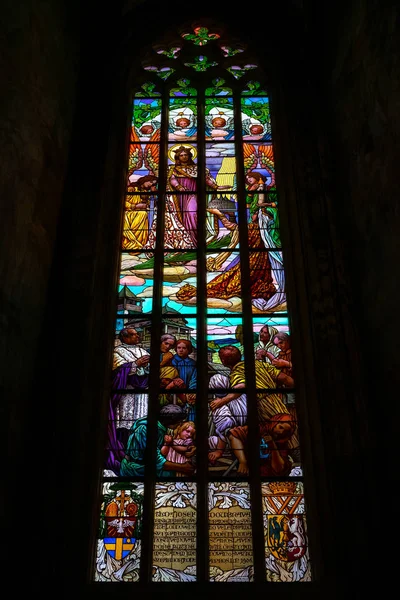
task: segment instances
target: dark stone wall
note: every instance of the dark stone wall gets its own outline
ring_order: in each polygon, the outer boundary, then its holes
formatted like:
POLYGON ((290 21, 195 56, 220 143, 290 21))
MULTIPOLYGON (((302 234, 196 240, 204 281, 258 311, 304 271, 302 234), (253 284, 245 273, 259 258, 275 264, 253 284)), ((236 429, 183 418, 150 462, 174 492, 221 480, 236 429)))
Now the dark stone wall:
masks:
POLYGON ((369 461, 377 460, 374 467, 379 474, 397 477, 397 426, 399 415, 398 403, 394 400, 400 381, 398 346, 399 319, 398 302, 399 293, 398 262, 400 258, 399 228, 400 222, 400 180, 398 172, 400 157, 400 61, 399 8, 396 3, 389 2, 383 5, 375 0, 368 2, 356 1, 315 8, 313 25, 316 35, 313 39, 316 57, 315 66, 320 74, 321 98, 326 107, 325 119, 320 125, 328 132, 331 144, 329 174, 332 182, 330 204, 335 249, 342 254, 352 322, 357 331, 358 341, 350 348, 355 360, 361 362, 369 424, 367 435, 375 437, 376 451, 369 461), (383 461, 380 450, 383 438, 385 448, 383 461))
MULTIPOLYGON (((21 462, 26 459, 25 438, 29 424, 28 416, 40 397, 41 390, 34 385, 34 373, 39 351, 39 341, 45 314, 50 272, 68 164, 76 101, 79 66, 80 28, 79 2, 40 2, 24 1, 2 3, 0 68, 1 74, 0 187, 1 207, 0 266, 1 336, 0 355, 3 441, 8 442, 6 468, 9 472, 22 474, 21 462)), ((46 362, 48 356, 42 355, 39 360, 46 362)))
MULTIPOLYGON (((12 520, 17 511, 29 514, 31 543, 29 557, 46 556, 41 567, 24 563, 29 582, 52 583, 66 598, 84 585, 89 571, 88 559, 97 519, 96 503, 104 439, 117 265, 116 244, 120 230, 129 112, 129 68, 150 41, 148 12, 144 2, 123 3, 102 9, 93 3, 25 2, 17 6, 10 2, 2 10, 1 185, 1 386, 6 464, 3 539, 9 539, 16 557, 21 551, 12 520), (16 504, 15 496, 24 487, 29 510, 16 504)), ((279 135, 276 145, 281 191, 289 297, 291 301, 296 360, 301 367, 299 403, 308 480, 313 488, 309 498, 316 573, 323 583, 322 595, 329 597, 338 579, 364 581, 369 549, 369 510, 364 491, 372 503, 381 472, 397 473, 395 401, 399 367, 396 336, 398 331, 396 261, 399 256, 397 177, 399 102, 397 8, 359 1, 327 7, 321 3, 293 1, 258 10, 259 23, 267 23, 268 40, 247 27, 241 38, 252 43, 271 71, 271 92, 279 135), (384 445, 376 445, 382 426, 384 430, 384 445)), ((153 36, 160 34, 182 14, 184 20, 199 16, 194 8, 175 1, 173 13, 165 3, 160 3, 157 19, 149 19, 153 36)), ((238 32, 244 24, 240 15, 230 17, 238 32)), ((318 587, 303 592, 318 597, 318 587)), ((17 577, 22 563, 13 561, 17 577)), ((216 17, 210 1, 209 15, 216 17)))
MULTIPOLYGON (((397 309, 399 290, 397 262, 400 256, 399 231, 399 179, 396 173, 399 160, 399 11, 395 3, 361 2, 304 3, 304 39, 307 68, 303 76, 309 80, 311 127, 315 134, 314 142, 325 201, 325 218, 328 222, 326 252, 333 257, 324 274, 333 285, 332 300, 336 308, 335 324, 330 318, 330 311, 314 311, 314 324, 320 319, 336 330, 336 340, 331 339, 317 361, 316 373, 325 372, 327 385, 320 384, 320 401, 333 521, 339 524, 344 517, 351 523, 352 538, 357 540, 357 549, 340 541, 340 525, 334 545, 341 553, 332 555, 334 577, 345 590, 350 581, 356 581, 360 589, 368 589, 364 573, 370 554, 371 511, 382 502, 382 481, 398 481, 398 438, 399 406, 395 399, 399 381, 398 334, 400 322, 397 309)), ((313 215, 303 228, 311 227, 310 241, 318 238, 321 226, 312 226, 313 215)), ((379 576, 373 569, 369 575, 370 582, 379 576)), ((316 349, 321 343, 318 334, 313 342, 316 349)))
MULTIPOLYGON (((107 171, 105 163, 110 145, 109 130, 113 102, 119 102, 110 83, 115 74, 116 20, 120 5, 101 7, 96 3, 60 2, 9 3, 2 15, 2 131, 0 185, 2 189, 1 286, 1 386, 5 455, 4 496, 2 500, 2 537, 9 539, 9 552, 16 556, 20 550, 12 519, 21 510, 29 513, 29 564, 25 564, 27 578, 19 578, 20 562, 9 565, 19 587, 53 588, 65 577, 64 597, 86 580, 96 510, 92 508, 98 496, 98 452, 104 448, 101 431, 106 425, 105 381, 109 378, 108 363, 113 322, 111 313, 102 314, 111 306, 116 283, 116 242, 119 232, 118 211, 110 200, 119 196, 112 184, 114 177, 123 178, 123 170, 111 160, 107 171), (30 509, 14 504, 13 494, 23 486, 30 509), (32 555, 44 557, 42 569, 32 555), (74 555, 75 567, 65 566, 74 555), (76 545, 76 534, 80 528, 80 544, 76 545)), ((122 109, 122 128, 116 135, 123 150, 127 111, 122 109)))

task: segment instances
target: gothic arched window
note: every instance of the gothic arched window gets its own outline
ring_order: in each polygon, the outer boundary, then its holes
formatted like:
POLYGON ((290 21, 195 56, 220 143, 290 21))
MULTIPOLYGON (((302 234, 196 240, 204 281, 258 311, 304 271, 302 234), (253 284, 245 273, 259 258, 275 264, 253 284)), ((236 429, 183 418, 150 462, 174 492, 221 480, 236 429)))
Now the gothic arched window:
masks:
POLYGON ((143 60, 143 75, 133 91, 129 159, 121 241, 120 277, 117 295, 115 341, 105 466, 103 472, 101 512, 93 581, 301 582, 311 580, 302 471, 291 348, 290 313, 286 297, 284 259, 279 223, 279 181, 275 182, 274 139, 266 79, 243 44, 226 40, 219 29, 200 24, 180 32, 179 39, 152 47, 152 54, 143 60))

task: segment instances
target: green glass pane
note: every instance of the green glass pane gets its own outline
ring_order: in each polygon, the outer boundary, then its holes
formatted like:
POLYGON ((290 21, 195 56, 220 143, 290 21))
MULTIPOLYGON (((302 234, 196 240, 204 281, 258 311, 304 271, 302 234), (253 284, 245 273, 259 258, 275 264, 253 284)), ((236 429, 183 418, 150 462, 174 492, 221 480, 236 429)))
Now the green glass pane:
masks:
POLYGON ((205 92, 206 97, 209 96, 228 96, 226 95, 232 96, 232 90, 230 87, 226 87, 224 79, 220 78, 217 78, 212 81, 212 86, 207 88, 205 92))
POLYGON ((147 98, 150 97, 161 96, 161 92, 157 91, 156 85, 152 82, 146 82, 141 86, 141 90, 137 92, 136 91, 135 97, 143 97, 147 98))
POLYGON ((134 99, 132 119, 132 127, 136 136, 133 140, 136 141, 136 137, 142 142, 153 141, 157 141, 154 136, 155 132, 159 132, 161 125, 162 103, 161 99, 141 98, 139 99, 134 99))
POLYGON ((177 86, 170 89, 170 97, 174 97, 197 96, 197 91, 191 84, 190 80, 186 78, 181 78, 176 82, 177 86))
POLYGON ((166 80, 171 74, 175 72, 175 69, 173 69, 169 67, 158 67, 154 65, 149 65, 144 67, 145 70, 154 73, 163 80, 166 80))
POLYGON ((227 67, 227 71, 228 71, 237 79, 239 79, 247 73, 247 71, 257 68, 257 65, 253 64, 246 64, 244 65, 233 65, 229 67, 227 67))
POLYGON ((160 45, 156 46, 153 46, 153 49, 159 54, 166 56, 171 59, 175 59, 179 56, 181 49, 181 45, 175 45, 167 46, 160 45))
POLYGON ((271 140, 271 128, 269 102, 268 97, 247 97, 241 99, 241 118, 243 139, 250 141, 271 140))
POLYGON ((243 45, 239 45, 238 44, 234 45, 222 45, 220 46, 224 57, 230 57, 240 53, 244 52, 245 48, 243 45))
POLYGON ((210 68, 218 65, 218 63, 214 61, 209 60, 207 56, 201 55, 196 57, 195 57, 192 62, 184 62, 185 66, 192 67, 195 71, 199 72, 203 72, 208 70, 210 68))
POLYGON ((205 45, 211 41, 219 38, 221 36, 217 33, 213 33, 209 31, 207 27, 200 27, 202 26, 194 28, 194 33, 182 33, 182 38, 195 44, 201 46, 205 45))
POLYGON ((268 96, 267 92, 264 90, 259 81, 249 81, 244 88, 242 92, 242 95, 247 95, 256 96, 254 95, 268 96))

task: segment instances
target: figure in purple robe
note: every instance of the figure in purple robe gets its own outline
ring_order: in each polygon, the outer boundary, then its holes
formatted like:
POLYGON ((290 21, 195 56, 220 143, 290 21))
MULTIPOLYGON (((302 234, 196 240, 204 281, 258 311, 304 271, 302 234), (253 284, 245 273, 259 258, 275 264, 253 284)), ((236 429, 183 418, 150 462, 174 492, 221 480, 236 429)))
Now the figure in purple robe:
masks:
POLYGON ((108 448, 105 468, 119 475, 121 461, 125 455, 125 448, 130 429, 134 421, 147 415, 147 395, 149 380, 149 364, 150 356, 148 352, 139 345, 140 336, 134 327, 130 326, 121 330, 119 334, 119 344, 114 348, 112 379, 112 392, 109 407, 108 436, 108 448), (121 393, 124 389, 128 393, 121 393), (129 394, 129 390, 135 391, 129 394))

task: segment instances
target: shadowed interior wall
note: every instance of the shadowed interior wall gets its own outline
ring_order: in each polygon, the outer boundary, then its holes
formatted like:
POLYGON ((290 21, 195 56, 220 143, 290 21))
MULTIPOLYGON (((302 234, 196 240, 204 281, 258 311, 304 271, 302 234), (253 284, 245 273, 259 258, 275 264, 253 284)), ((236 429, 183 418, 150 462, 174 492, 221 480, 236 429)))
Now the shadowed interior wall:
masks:
MULTIPOLYGON (((6 467, 12 476, 23 473, 27 450, 25 443, 34 399, 40 397, 41 391, 33 383, 49 288, 49 280, 68 165, 77 96, 77 84, 79 75, 80 25, 79 2, 33 2, 3 3, 1 21, 1 140, 0 151, 1 221, 2 231, 0 240, 1 320, 1 339, 0 352, 2 409, 6 412, 2 421, 4 428, 3 440, 8 442, 6 467)), ((48 356, 42 355, 39 360, 46 363, 48 356)))
MULTIPOLYGON (((374 1, 345 3, 333 9, 327 7, 318 13, 320 34, 327 30, 329 36, 320 35, 321 50, 318 68, 322 76, 324 93, 332 111, 331 132, 332 145, 332 174, 336 184, 331 213, 340 236, 346 263, 347 278, 353 305, 352 315, 360 337, 360 343, 356 351, 362 355, 368 392, 371 424, 378 415, 386 418, 386 431, 384 436, 388 443, 397 435, 397 403, 392 401, 394 391, 400 384, 400 371, 398 367, 399 298, 398 264, 400 257, 399 229, 400 199, 399 157, 400 151, 400 69, 399 8, 393 2, 386 5, 374 1), (336 27, 329 29, 328 24, 334 22, 336 27)), ((394 452, 387 455, 390 472, 398 460, 394 452)))
MULTIPOLYGON (((173 15, 160 5, 158 21, 148 16, 144 1, 131 10, 128 2, 100 8, 97 4, 60 1, 9 3, 2 10, 1 175, 1 386, 5 450, 4 507, 2 523, 18 585, 50 582, 64 597, 84 585, 96 511, 95 502, 107 410, 107 387, 117 270, 116 242, 120 229, 122 196, 129 94, 126 54, 138 59, 141 47, 184 13, 185 20, 191 17, 187 4, 175 2, 173 15), (20 537, 16 535, 15 516, 23 514, 28 522, 27 562, 22 559, 20 537)), ((307 282, 303 294, 290 289, 298 339, 312 338, 304 360, 316 383, 315 413, 304 433, 304 443, 319 496, 319 512, 325 526, 320 533, 324 584, 333 590, 339 580, 356 579, 362 587, 370 558, 369 510, 377 504, 380 474, 393 481, 397 468, 397 428, 399 409, 395 396, 399 375, 397 297, 398 242, 399 74, 398 9, 354 1, 343 6, 321 7, 320 3, 287 1, 272 11, 271 6, 257 7, 257 17, 275 41, 276 65, 266 53, 265 62, 282 77, 275 98, 278 122, 286 129, 277 150, 283 159, 283 198, 293 210, 286 220, 287 230, 299 232, 287 241, 289 270, 293 283, 307 282), (366 487, 370 504, 362 503, 366 487)), ((265 40, 232 14, 231 20, 262 57, 265 40)), ((297 342, 297 357, 304 352, 297 342)), ((209 13, 217 17, 210 2, 209 13)))

